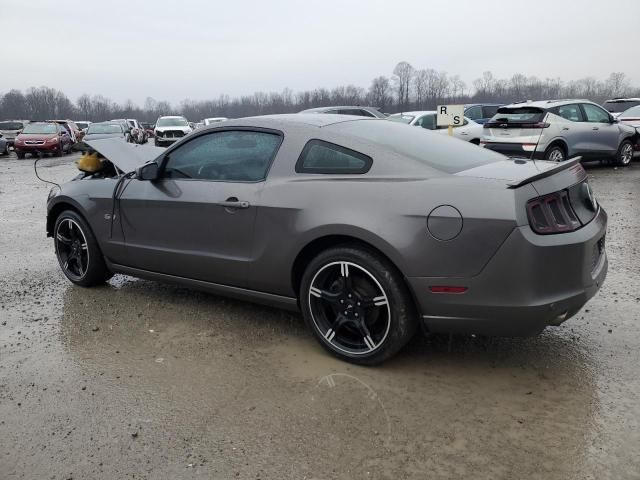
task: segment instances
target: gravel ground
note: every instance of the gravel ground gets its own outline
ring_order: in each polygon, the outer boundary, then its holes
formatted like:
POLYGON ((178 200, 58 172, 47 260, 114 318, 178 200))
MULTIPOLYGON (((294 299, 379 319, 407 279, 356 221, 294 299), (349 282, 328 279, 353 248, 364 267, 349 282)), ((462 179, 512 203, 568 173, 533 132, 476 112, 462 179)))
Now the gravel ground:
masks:
MULTIPOLYGON (((587 168, 598 198, 611 217, 607 242, 610 265, 605 286, 575 318, 532 339, 454 338, 450 346, 447 337, 417 338, 400 356, 378 368, 355 367, 330 358, 305 330, 298 315, 209 295, 174 286, 117 276, 102 288, 84 289, 72 286, 59 271, 51 242, 44 233, 45 203, 49 187, 35 179, 32 159, 18 161, 14 155, 0 160, 0 479, 111 479, 136 478, 163 479, 331 479, 425 478, 640 479, 640 249, 640 162, 626 169, 596 166, 587 168)), ((43 161, 42 177, 62 181, 74 175, 73 156, 43 161)))

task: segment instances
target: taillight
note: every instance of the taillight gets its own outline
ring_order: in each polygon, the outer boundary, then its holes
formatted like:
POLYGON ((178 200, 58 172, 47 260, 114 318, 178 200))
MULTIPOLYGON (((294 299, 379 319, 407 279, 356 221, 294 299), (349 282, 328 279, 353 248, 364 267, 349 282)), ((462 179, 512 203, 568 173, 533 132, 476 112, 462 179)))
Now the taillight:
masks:
POLYGON ((565 190, 560 191, 530 200, 527 204, 527 212, 530 225, 535 232, 541 234, 551 234, 568 232, 576 230, 582 226, 571 205, 568 194, 565 190))

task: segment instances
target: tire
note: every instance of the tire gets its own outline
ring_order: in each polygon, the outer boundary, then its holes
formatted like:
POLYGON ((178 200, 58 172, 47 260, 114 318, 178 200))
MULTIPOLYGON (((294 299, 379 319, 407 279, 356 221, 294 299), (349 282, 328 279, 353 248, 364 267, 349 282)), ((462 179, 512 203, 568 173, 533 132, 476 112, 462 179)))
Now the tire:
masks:
POLYGON ((17 158, 20 159, 24 159, 25 157, 25 152, 17 151, 16 152, 17 158))
POLYGON ((54 154, 54 156, 58 157, 62 157, 64 153, 64 148, 62 144, 63 143, 59 143, 58 148, 54 154))
POLYGON ((322 346, 338 358, 355 364, 368 365, 378 364, 397 354, 415 334, 418 324, 413 301, 404 284, 401 274, 385 259, 373 251, 356 246, 345 245, 323 251, 309 263, 302 277, 299 295, 300 306, 306 323, 322 346))
POLYGON ((546 160, 552 161, 559 162, 566 160, 566 154, 564 148, 557 144, 551 146, 545 151, 544 158, 546 160))
POLYGON ((84 219, 77 212, 70 210, 65 210, 57 217, 53 232, 55 251, 60 267, 67 278, 74 284, 85 287, 95 286, 103 283, 112 276, 105 264, 103 255, 90 228, 84 219))
POLYGON ((620 145, 617 152, 616 157, 616 163, 621 166, 626 166, 630 165, 633 159, 634 152, 633 143, 629 140, 623 140, 620 145))

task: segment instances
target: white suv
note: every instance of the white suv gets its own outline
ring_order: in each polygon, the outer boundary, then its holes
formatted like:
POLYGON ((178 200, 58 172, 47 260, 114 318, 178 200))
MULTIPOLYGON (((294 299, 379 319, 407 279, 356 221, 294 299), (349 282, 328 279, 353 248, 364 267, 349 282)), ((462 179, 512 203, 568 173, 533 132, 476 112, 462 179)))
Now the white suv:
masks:
POLYGON ((638 143, 638 134, 634 128, 621 123, 602 107, 587 100, 549 100, 542 101, 517 103, 500 107, 497 112, 484 126, 484 131, 480 145, 486 148, 511 156, 515 156, 560 161, 577 156, 582 156, 584 160, 614 160, 621 165, 628 165, 633 157, 634 144, 638 143))
POLYGON ((156 122, 154 130, 155 146, 168 146, 187 135, 193 131, 185 117, 181 116, 161 116, 156 122))

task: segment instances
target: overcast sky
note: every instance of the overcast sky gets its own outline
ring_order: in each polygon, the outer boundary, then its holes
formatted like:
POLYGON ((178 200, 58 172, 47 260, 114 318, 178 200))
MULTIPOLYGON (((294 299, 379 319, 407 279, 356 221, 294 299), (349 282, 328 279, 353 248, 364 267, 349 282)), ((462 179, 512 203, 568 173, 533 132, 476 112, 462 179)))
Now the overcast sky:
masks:
POLYGON ((468 85, 488 69, 498 77, 510 77, 513 73, 570 79, 592 76, 602 79, 614 71, 624 72, 634 85, 640 85, 640 63, 637 52, 640 39, 640 0, 463 0, 439 1, 325 0, 211 1, 199 0, 106 1, 78 0, 0 0, 0 20, 3 43, 0 73, 0 93, 15 88, 45 85, 60 89, 74 100, 82 93, 101 94, 118 101, 129 99, 141 104, 147 96, 176 102, 185 98, 206 99, 225 93, 232 96, 287 88, 297 90, 353 84, 367 88, 376 75, 390 75, 396 63, 404 59, 417 68, 432 68, 459 75, 468 85))

